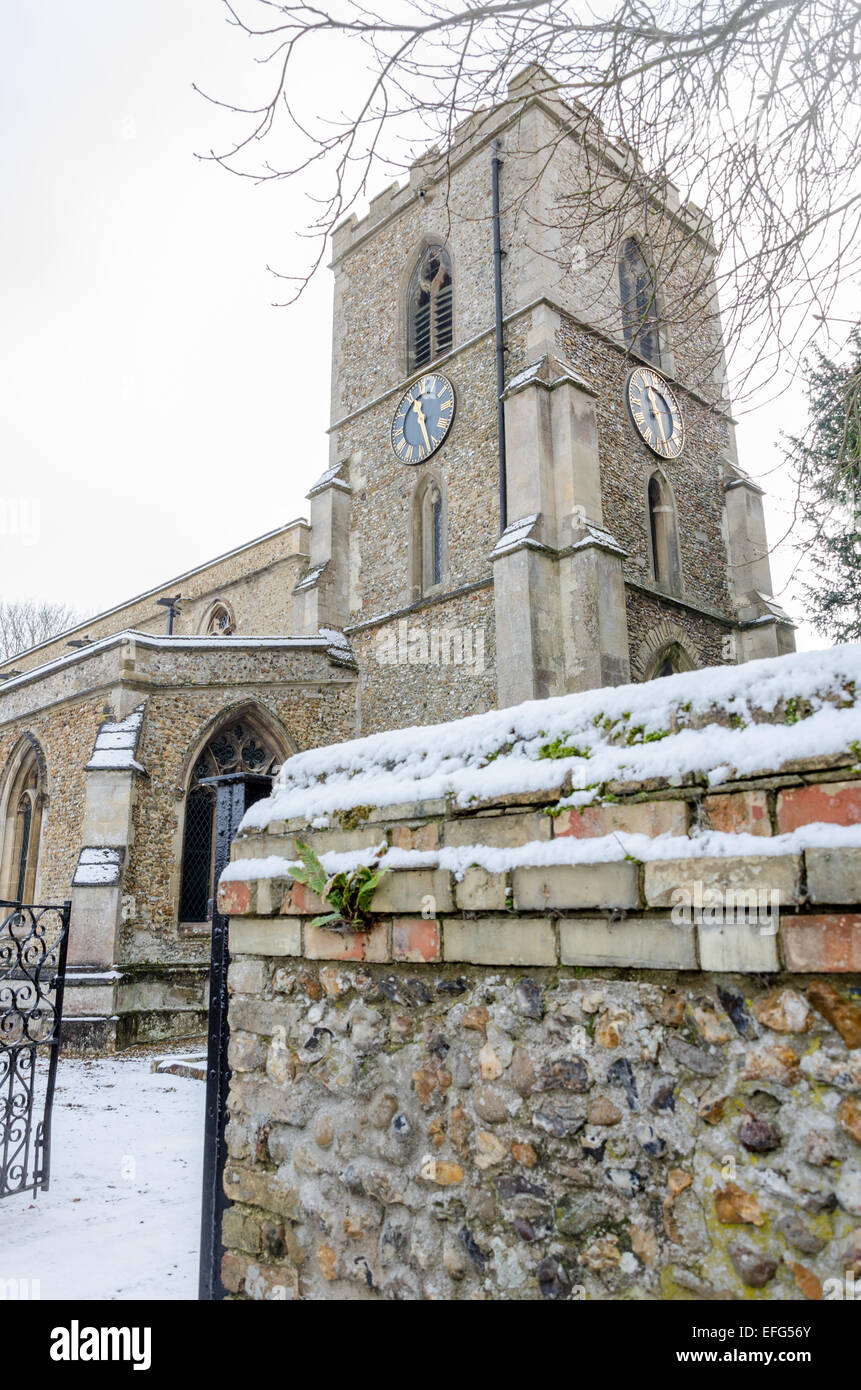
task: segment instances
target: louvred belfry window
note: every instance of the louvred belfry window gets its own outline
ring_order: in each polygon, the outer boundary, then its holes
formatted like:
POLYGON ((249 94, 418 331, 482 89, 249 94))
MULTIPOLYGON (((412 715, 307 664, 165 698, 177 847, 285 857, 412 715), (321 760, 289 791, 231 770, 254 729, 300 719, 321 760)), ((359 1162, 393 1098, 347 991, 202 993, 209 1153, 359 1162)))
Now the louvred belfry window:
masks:
POLYGON ((410 283, 408 309, 409 371, 417 370, 451 349, 453 340, 453 311, 451 262, 447 251, 440 245, 431 245, 426 248, 414 272, 410 283))

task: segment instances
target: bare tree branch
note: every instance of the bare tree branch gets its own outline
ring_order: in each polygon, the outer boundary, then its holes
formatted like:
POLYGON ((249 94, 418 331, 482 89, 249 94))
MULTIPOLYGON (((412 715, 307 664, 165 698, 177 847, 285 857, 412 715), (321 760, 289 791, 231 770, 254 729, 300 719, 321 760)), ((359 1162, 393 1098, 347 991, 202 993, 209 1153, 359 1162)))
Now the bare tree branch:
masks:
POLYGON ((267 79, 259 105, 244 107, 210 97, 248 123, 237 140, 204 156, 253 181, 288 181, 313 201, 308 230, 313 245, 308 264, 282 277, 293 286, 288 302, 297 297, 323 258, 326 239, 341 220, 366 197, 371 182, 405 172, 430 133, 451 156, 475 110, 509 100, 510 80, 528 65, 547 70, 546 98, 568 103, 588 157, 589 179, 560 198, 554 214, 569 246, 587 248, 595 269, 638 206, 651 218, 651 250, 657 282, 668 288, 661 306, 678 358, 687 358, 691 380, 703 387, 724 375, 717 342, 702 343, 700 330, 705 306, 721 301, 735 398, 745 401, 799 363, 823 320, 839 311, 839 296, 861 267, 861 11, 854 0, 610 0, 604 13, 585 0, 498 0, 472 5, 445 0, 387 0, 384 16, 356 0, 335 0, 326 8, 267 0, 226 0, 228 21, 246 36, 267 79), (340 117, 302 107, 298 77, 317 72, 325 89, 327 60, 333 44, 348 45, 366 74, 340 117), (710 219, 668 220, 665 211, 668 185, 679 188, 681 206, 707 207, 710 219), (598 136, 620 155, 613 167, 599 149, 598 136))
POLYGON ((6 662, 14 656, 75 626, 81 619, 80 615, 68 605, 62 602, 24 600, 0 603, 0 662, 6 662))

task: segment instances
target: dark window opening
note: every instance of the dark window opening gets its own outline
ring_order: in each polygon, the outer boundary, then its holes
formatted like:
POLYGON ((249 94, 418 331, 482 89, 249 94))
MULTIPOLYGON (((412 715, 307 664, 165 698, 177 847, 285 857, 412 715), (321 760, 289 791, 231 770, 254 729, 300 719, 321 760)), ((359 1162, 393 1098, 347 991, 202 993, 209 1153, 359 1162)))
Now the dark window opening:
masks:
MULTIPOLYGON (((254 721, 243 718, 222 725, 199 755, 194 770, 186 803, 179 904, 179 921, 183 923, 202 923, 210 920, 210 908, 214 893, 213 877, 215 822, 215 794, 212 786, 200 786, 202 780, 218 776, 250 774, 272 776, 277 769, 278 755, 270 745, 265 734, 254 721)), ((248 804, 268 793, 268 786, 248 792, 248 804)))
POLYGON ((180 898, 180 920, 184 922, 203 922, 208 920, 211 893, 214 804, 214 796, 207 789, 198 787, 189 794, 186 805, 181 893, 180 898))

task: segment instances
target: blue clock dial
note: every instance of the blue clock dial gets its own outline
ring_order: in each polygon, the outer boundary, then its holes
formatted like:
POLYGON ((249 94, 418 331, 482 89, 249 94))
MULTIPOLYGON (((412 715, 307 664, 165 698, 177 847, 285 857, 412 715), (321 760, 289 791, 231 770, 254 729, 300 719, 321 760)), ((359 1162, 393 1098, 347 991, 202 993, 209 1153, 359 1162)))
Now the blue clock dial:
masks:
POLYGON ((684 445, 684 424, 677 401, 667 382, 656 372, 648 368, 638 367, 629 374, 626 386, 626 401, 634 427, 652 452, 665 459, 677 459, 681 453, 684 445))
POLYGON ((391 430, 391 439, 394 452, 401 461, 408 464, 418 464, 427 460, 444 443, 453 422, 456 406, 456 398, 452 383, 442 374, 429 373, 414 382, 402 398, 395 412, 391 430))

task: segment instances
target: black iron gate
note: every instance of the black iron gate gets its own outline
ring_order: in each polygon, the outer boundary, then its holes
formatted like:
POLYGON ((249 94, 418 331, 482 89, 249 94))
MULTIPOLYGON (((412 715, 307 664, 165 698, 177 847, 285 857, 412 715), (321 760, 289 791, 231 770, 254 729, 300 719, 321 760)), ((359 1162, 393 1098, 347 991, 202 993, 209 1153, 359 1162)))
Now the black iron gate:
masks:
POLYGON ((71 902, 58 906, 36 906, 0 901, 0 1198, 28 1191, 48 1190, 50 1178, 51 1120, 59 1047, 71 902))
MULTIPOLYGON (((223 1178, 226 1156, 226 1108, 230 1076, 227 1058, 229 1036, 227 976, 229 965, 228 934, 229 918, 219 914, 213 904, 210 978, 205 1126, 199 1291, 199 1300, 221 1299, 226 1295, 221 1279, 221 1227, 224 1210, 229 1204, 224 1192, 223 1178)), ((201 780, 201 785, 212 785, 215 790, 215 839, 213 875, 215 886, 229 860, 230 846, 246 810, 255 802, 271 793, 272 777, 246 774, 228 774, 201 780)))

